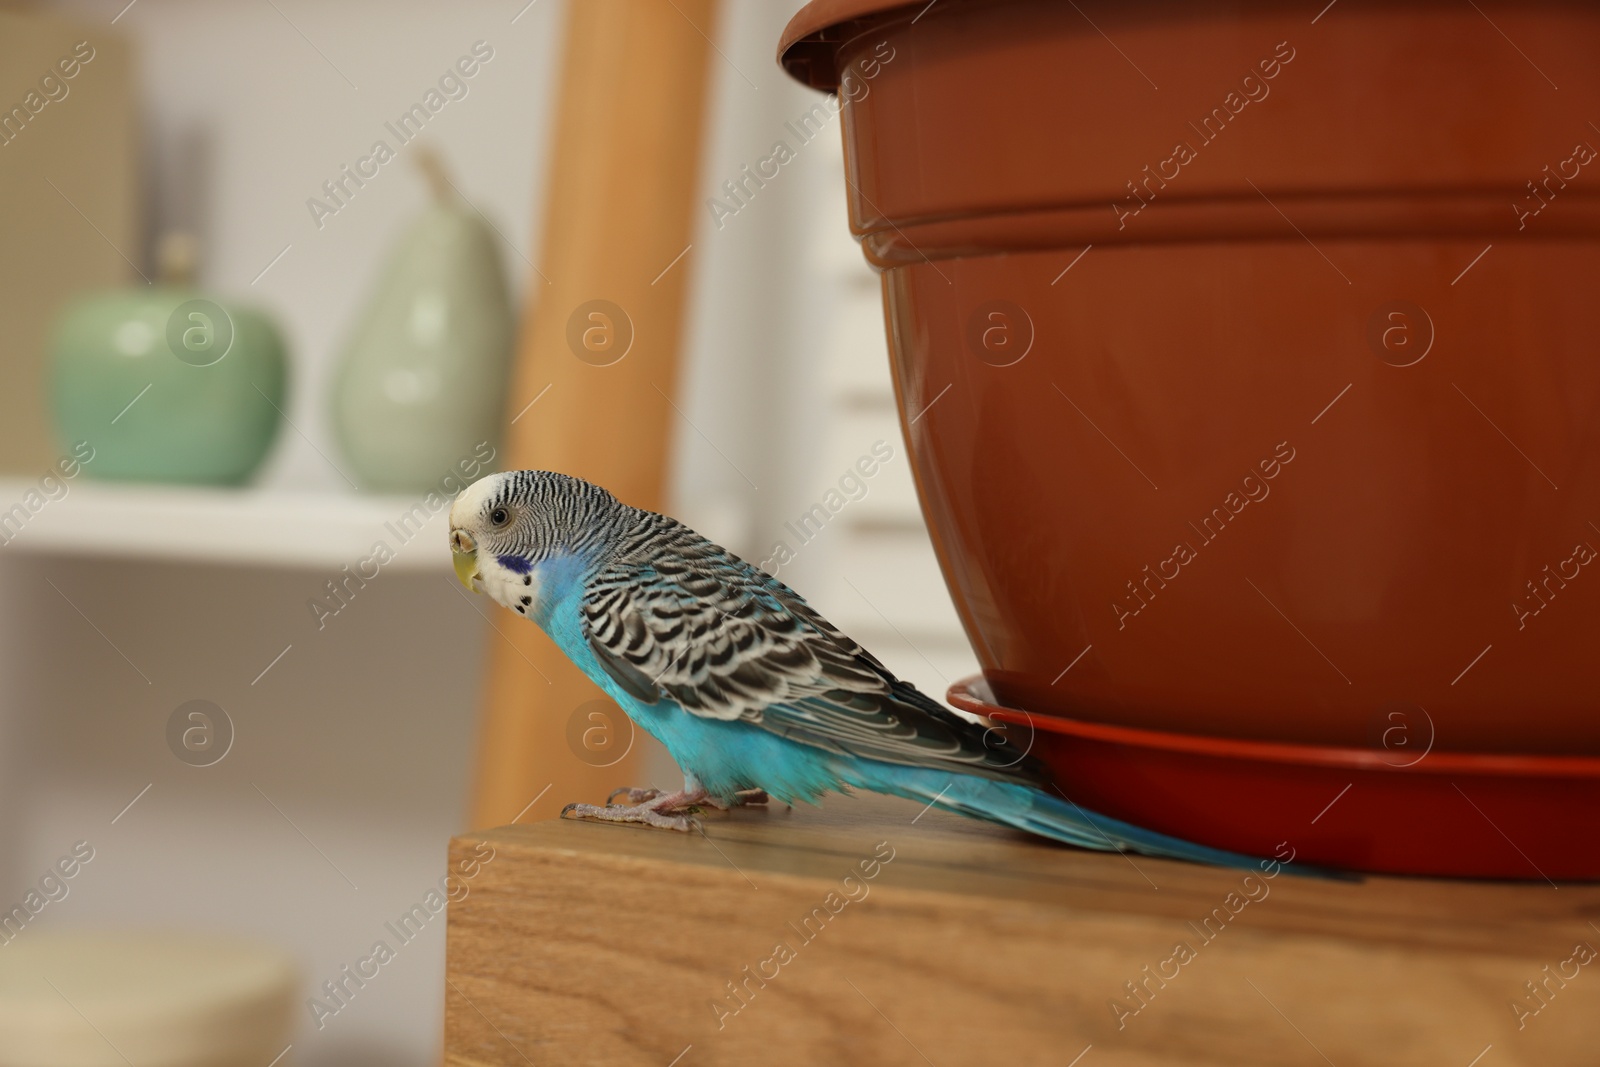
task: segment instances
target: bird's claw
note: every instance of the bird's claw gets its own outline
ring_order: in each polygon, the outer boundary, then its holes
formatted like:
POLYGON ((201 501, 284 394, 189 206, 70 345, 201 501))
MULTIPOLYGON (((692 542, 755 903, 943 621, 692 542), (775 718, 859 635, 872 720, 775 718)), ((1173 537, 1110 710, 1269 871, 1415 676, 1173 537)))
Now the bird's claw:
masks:
POLYGON ((683 791, 673 794, 654 788, 620 787, 609 795, 606 802, 607 806, 612 806, 617 797, 624 796, 631 805, 649 804, 659 811, 684 810, 696 810, 701 804, 724 812, 736 807, 769 804, 770 796, 760 788, 740 790, 727 797, 714 796, 701 789, 683 791))
POLYGON ((563 819, 641 823, 655 828, 687 832, 691 827, 691 821, 687 816, 664 814, 647 803, 629 806, 572 803, 565 806, 560 814, 563 819))
POLYGON ((638 823, 662 829, 688 831, 695 823, 687 816, 700 813, 705 806, 725 811, 738 806, 767 804, 770 798, 763 789, 741 790, 726 798, 712 796, 702 789, 686 790, 669 794, 658 789, 625 787, 612 791, 604 806, 578 803, 568 804, 561 812, 561 818, 624 823, 638 823), (618 796, 624 796, 632 803, 623 805, 612 803, 618 796))

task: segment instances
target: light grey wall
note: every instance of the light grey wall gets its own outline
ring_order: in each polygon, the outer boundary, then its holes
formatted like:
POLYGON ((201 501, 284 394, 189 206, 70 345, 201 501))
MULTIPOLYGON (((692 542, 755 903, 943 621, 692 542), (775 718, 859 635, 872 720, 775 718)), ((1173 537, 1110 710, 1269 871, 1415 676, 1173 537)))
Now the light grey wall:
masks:
MULTIPOLYGON (((76 840, 90 840, 97 856, 39 925, 159 923, 250 932, 292 948, 311 988, 359 955, 441 875, 446 840, 463 819, 485 642, 496 638, 441 575, 384 575, 319 633, 304 603, 327 575, 314 572, 0 556, 0 901, 7 905, 76 840), (184 766, 165 747, 165 721, 178 704, 197 697, 221 704, 237 726, 236 748, 217 766, 184 766), (253 686, 255 675, 289 643, 295 647, 253 686), (111 821, 147 784, 151 788, 113 825, 111 821)), ((323 406, 332 359, 397 230, 425 203, 426 190, 403 153, 319 231, 304 203, 479 38, 496 50, 465 99, 448 104, 426 132, 451 163, 460 186, 506 235, 505 259, 521 293, 536 247, 551 96, 564 9, 561 1, 366 2, 138 0, 115 25, 138 43, 156 217, 180 221, 198 202, 206 286, 277 313, 294 351, 293 432, 285 434, 262 479, 275 487, 336 492, 343 484, 319 453, 334 453, 323 406)), ((778 72, 772 50, 796 0, 728 0, 720 29, 698 229, 686 265, 693 282, 672 500, 679 516, 756 561, 837 475, 838 397, 823 372, 851 289, 868 377, 885 386, 880 322, 861 308, 862 277, 841 279, 838 257, 813 252, 818 232, 845 233, 837 122, 720 228, 703 202, 746 163, 755 163, 818 98, 778 72)), ((432 1065, 442 1032, 443 927, 430 929, 320 1032, 304 1012, 291 1059, 300 1065, 432 1065)), ((790 578, 834 612, 825 581, 843 555, 844 528, 830 531, 790 578)), ((888 632, 862 635, 889 663, 937 692, 942 680, 915 649, 888 632)), ((56 5, 107 26, 127 0, 67 0, 56 5)), ((872 491, 909 502, 908 487, 872 491)), ((652 767, 650 777, 670 785, 670 768, 652 767)))
POLYGON ((727 4, 719 40, 727 59, 714 60, 715 93, 706 156, 699 179, 698 220, 693 252, 696 282, 686 338, 689 356, 682 405, 690 423, 675 441, 676 497, 683 519, 742 554, 756 555, 801 485, 807 450, 826 429, 825 395, 818 380, 815 315, 818 294, 825 286, 803 259, 805 233, 813 226, 846 227, 844 216, 818 217, 815 188, 842 177, 826 151, 804 149, 734 215, 716 220, 706 201, 716 198, 728 202, 721 185, 769 154, 776 139, 796 140, 783 128, 786 121, 805 112, 818 97, 786 77, 772 58, 782 29, 797 3, 747 2, 727 4))
MULTIPOLYGON (((487 630, 445 574, 382 574, 319 633, 305 603, 328 575, 314 571, 0 555, 0 899, 8 909, 74 841, 89 840, 96 856, 22 936, 52 927, 154 925, 251 933, 291 949, 310 990, 359 956, 444 873, 446 841, 463 823, 487 630), (210 768, 185 766, 166 748, 166 720, 178 704, 199 697, 222 705, 238 730, 232 751, 210 768), (294 647, 254 685, 250 683, 288 643, 294 647)), ((319 453, 334 456, 324 402, 333 359, 392 242, 428 196, 405 150, 319 230, 304 203, 344 164, 351 163, 477 39, 496 49, 463 98, 447 104, 424 134, 445 156, 462 190, 507 236, 502 251, 520 296, 536 240, 549 107, 564 11, 560 0, 538 0, 515 22, 519 3, 229 2, 138 0, 114 26, 137 43, 153 217, 199 224, 204 243, 203 286, 273 311, 286 331, 293 358, 292 431, 283 434, 261 480, 279 488, 331 493, 346 488, 319 453), (286 245, 289 252, 253 282, 286 245)), ((442 1037, 443 917, 319 1031, 303 1007, 288 1064, 432 1066, 442 1037)), ((93 26, 107 27, 127 1, 59 3, 93 26)))

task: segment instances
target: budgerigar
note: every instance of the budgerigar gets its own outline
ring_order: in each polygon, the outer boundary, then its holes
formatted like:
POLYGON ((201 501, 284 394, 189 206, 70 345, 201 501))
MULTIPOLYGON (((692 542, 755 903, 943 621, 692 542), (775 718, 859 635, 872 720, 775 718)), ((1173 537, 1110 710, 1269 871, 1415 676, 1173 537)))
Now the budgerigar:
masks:
POLYGON ((688 830, 685 812, 698 805, 726 807, 761 793, 789 803, 851 788, 905 797, 1092 849, 1124 849, 1233 866, 1257 866, 1258 860, 1193 844, 1085 811, 1057 792, 1043 764, 993 731, 962 718, 903 681, 776 579, 667 516, 624 505, 604 489, 577 478, 547 471, 515 471, 485 476, 459 495, 449 517, 455 571, 464 584, 540 625, 568 657, 642 728, 661 741, 686 775, 682 792, 629 790, 631 805, 569 805, 563 814, 688 830))

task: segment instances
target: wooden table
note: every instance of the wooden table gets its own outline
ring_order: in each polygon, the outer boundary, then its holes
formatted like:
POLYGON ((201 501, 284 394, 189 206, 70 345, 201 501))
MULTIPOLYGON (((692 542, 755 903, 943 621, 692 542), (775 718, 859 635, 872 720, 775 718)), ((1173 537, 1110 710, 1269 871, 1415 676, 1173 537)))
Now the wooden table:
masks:
POLYGON ((1600 886, 1466 883, 1386 878, 1343 884, 1072 850, 895 800, 831 797, 823 807, 708 813, 692 835, 555 820, 464 835, 452 843, 452 862, 490 855, 448 915, 447 1060, 450 1065, 611 1064, 690 1067, 707 1064, 936 1065, 984 1064, 1133 1065, 1245 1064, 1415 1067, 1552 1067, 1600 1064, 1600 962, 1580 964, 1600 946, 1600 886))

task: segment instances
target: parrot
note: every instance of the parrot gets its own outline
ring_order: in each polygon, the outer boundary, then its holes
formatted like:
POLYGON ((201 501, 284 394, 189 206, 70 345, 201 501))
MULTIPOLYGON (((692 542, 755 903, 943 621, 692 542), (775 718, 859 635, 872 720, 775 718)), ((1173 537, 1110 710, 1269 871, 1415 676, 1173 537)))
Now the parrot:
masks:
POLYGON ((685 775, 683 790, 618 789, 604 805, 568 804, 562 816, 687 831, 701 806, 723 809, 771 800, 814 802, 826 793, 864 791, 901 797, 1088 849, 1137 853, 1247 869, 1266 861, 1185 841, 1085 810, 1062 794, 1040 760, 980 723, 962 717, 900 679, 784 583, 666 515, 626 505, 604 488, 573 476, 540 469, 487 474, 464 489, 452 504, 448 525, 454 572, 464 587, 539 625, 567 657, 640 727, 660 741, 685 775), (610 803, 623 793, 631 803, 610 803))

